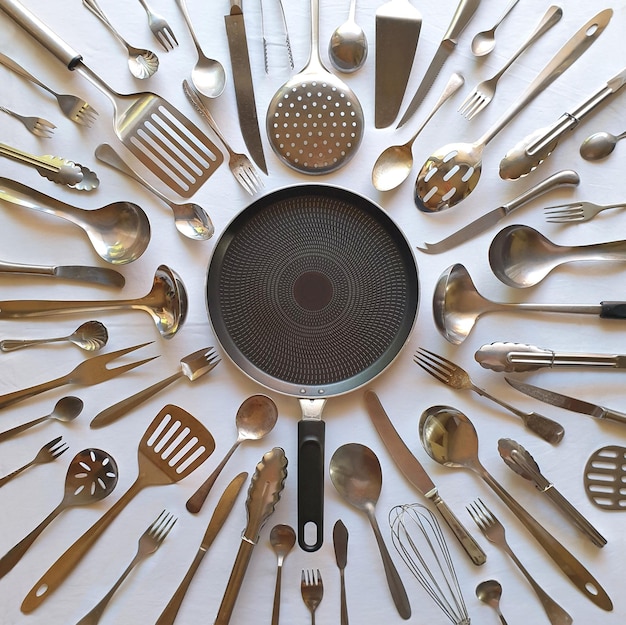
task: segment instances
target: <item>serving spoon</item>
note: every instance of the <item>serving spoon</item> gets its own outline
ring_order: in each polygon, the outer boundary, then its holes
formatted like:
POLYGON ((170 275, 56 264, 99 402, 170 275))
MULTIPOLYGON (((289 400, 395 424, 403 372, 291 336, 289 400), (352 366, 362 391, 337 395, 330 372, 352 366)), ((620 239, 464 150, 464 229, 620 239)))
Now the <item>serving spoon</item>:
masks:
POLYGON ((334 30, 331 36, 329 44, 328 52, 331 63, 335 69, 345 73, 351 73, 356 71, 362 67, 366 60, 368 52, 368 44, 365 32, 355 21, 356 9, 356 0, 350 0, 349 13, 348 19, 341 25, 334 30))
POLYGON ((582 158, 589 161, 600 160, 607 157, 612 153, 616 146, 617 142, 626 137, 626 131, 619 134, 615 135, 606 131, 601 131, 593 134, 586 138, 582 143, 579 151, 582 158))
POLYGON ((63 218, 83 229, 97 254, 104 260, 113 264, 127 264, 139 258, 145 251, 149 243, 151 234, 149 220, 143 209, 134 203, 123 201, 117 201, 97 209, 84 209, 72 206, 20 183, 0 176, 0 201, 63 218))
POLYGON ((106 327, 99 321, 92 320, 81 324, 74 332, 69 335, 61 337, 38 339, 31 339, 13 340, 7 339, 0 341, 0 351, 7 352, 43 344, 67 341, 86 351, 97 351, 106 345, 108 338, 108 333, 106 327))

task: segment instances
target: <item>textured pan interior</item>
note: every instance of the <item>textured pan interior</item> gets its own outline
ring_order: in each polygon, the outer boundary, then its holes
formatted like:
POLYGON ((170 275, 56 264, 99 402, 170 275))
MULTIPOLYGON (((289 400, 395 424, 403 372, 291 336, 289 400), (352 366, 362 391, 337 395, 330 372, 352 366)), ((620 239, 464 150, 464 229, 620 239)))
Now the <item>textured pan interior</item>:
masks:
POLYGON ((304 185, 279 190, 256 201, 234 219, 218 242, 210 264, 207 285, 208 312, 218 339, 233 361, 249 376, 268 387, 288 394, 311 397, 342 393, 364 384, 384 369, 397 355, 411 331, 418 309, 418 275, 412 251, 399 229, 380 208, 364 198, 345 190, 323 185, 304 185))

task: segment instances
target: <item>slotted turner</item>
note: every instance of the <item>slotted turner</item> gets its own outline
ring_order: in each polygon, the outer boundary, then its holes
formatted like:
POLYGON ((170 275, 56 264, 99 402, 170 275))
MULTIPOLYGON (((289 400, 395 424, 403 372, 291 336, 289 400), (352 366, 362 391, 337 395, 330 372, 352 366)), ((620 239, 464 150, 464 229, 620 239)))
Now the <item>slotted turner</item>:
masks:
POLYGON ((152 93, 120 94, 113 90, 84 63, 80 54, 74 50, 38 18, 16 0, 0 0, 0 8, 71 70, 76 70, 109 98, 114 106, 114 129, 118 137, 134 156, 171 189, 183 197, 191 197, 223 161, 223 155, 216 145, 190 121, 164 99, 152 93))
POLYGON ((626 479, 626 447, 612 445, 600 448, 591 455, 586 464, 584 471, 584 485, 586 493, 593 504, 603 509, 616 510, 626 510, 626 490, 624 486, 626 479))
POLYGON ((212 435, 197 419, 183 409, 173 405, 167 405, 159 413, 148 427, 139 444, 138 451, 138 476, 135 481, 121 497, 105 514, 68 548, 46 572, 28 593, 21 606, 22 612, 29 613, 38 607, 64 580, 81 560, 97 539, 135 495, 145 487, 170 484, 177 482, 190 474, 206 460, 214 450, 215 443, 212 435))

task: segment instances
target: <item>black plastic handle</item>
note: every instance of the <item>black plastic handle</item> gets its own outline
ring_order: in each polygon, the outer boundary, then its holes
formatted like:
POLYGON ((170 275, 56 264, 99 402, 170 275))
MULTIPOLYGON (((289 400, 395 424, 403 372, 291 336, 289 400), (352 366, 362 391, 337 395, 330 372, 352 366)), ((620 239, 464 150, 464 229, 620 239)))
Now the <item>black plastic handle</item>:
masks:
POLYGON ((601 301, 601 307, 600 318, 616 318, 622 319, 626 318, 626 302, 622 301, 601 301))

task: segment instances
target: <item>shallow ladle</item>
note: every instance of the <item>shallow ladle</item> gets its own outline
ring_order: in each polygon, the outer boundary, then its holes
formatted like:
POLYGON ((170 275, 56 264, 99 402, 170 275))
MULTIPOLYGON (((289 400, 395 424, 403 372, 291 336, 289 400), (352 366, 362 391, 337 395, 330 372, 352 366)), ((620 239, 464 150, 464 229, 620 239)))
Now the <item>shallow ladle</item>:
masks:
POLYGON ((0 341, 0 351, 7 352, 29 347, 43 344, 67 341, 86 351, 97 351, 106 345, 108 338, 108 333, 106 327, 99 321, 92 320, 82 324, 71 334, 66 336, 60 337, 40 339, 33 339, 11 340, 7 339, 0 341))
POLYGON ((591 161, 599 160, 608 157, 614 150, 618 141, 626 137, 626 131, 616 135, 605 131, 601 131, 591 135, 584 140, 580 147, 580 156, 586 160, 591 161))
POLYGON ((501 625, 508 625, 503 615, 500 610, 499 604, 502 593, 502 585, 496 580, 490 579, 479 583, 476 588, 475 592, 478 599, 487 605, 493 608, 499 617, 501 625))
POLYGON ((598 260, 626 260, 626 241, 614 241, 590 245, 572 246, 556 245, 533 228, 523 225, 513 225, 503 229, 494 237, 489 250, 489 262, 494 275, 505 284, 512 287, 525 288, 538 284, 556 267, 567 262, 598 260))
POLYGON ((578 560, 540 524, 491 475, 480 462, 478 454, 478 435, 470 419, 460 411, 450 406, 437 405, 426 409, 421 415, 418 428, 420 440, 425 450, 433 460, 447 467, 469 469, 480 477, 496 493, 534 537, 577 588, 594 604, 606 610, 612 610, 612 601, 600 585, 578 560))
POLYGON ((277 568, 271 625, 279 625, 279 619, 281 588, 282 568, 284 560, 294 547, 296 540, 296 535, 295 531, 291 526, 284 524, 277 524, 272 529, 270 533, 270 543, 277 558, 277 568))
POLYGON ((124 201, 117 201, 97 209, 83 209, 72 206, 20 183, 0 176, 0 200, 8 203, 59 217, 71 222, 84 230, 97 254, 104 260, 113 264, 127 264, 139 258, 147 248, 151 237, 150 225, 147 215, 138 205, 124 201))
POLYGON ((366 60, 368 52, 368 44, 365 32, 355 21, 356 9, 356 0, 350 0, 349 16, 347 20, 333 31, 330 39, 328 51, 330 61, 335 69, 345 73, 350 73, 354 72, 362 67, 366 60))
POLYGON ((183 324, 186 318, 188 307, 188 300, 186 290, 182 281, 176 272, 165 265, 160 265, 155 272, 152 288, 145 296, 137 299, 84 301, 22 300, 0 301, 0 318, 9 318, 32 317, 90 311, 135 309, 144 311, 150 314, 162 337, 166 339, 172 338, 183 324))
POLYGON ((490 29, 477 33, 472 40, 471 47, 472 53, 476 56, 480 57, 489 54, 495 47, 495 31, 520 0, 513 0, 505 9, 502 15, 490 29))
POLYGON ((236 416, 237 439, 211 474, 187 501, 186 506, 189 511, 195 513, 199 512, 211 489, 225 465, 241 443, 247 440, 260 440, 272 430, 277 420, 278 414, 277 408, 273 400, 264 395, 254 395, 245 399, 238 410, 236 416))
POLYGON ((407 620, 411 615, 411 609, 404 585, 390 556, 379 529, 375 514, 375 506, 379 498, 382 486, 382 473, 380 464, 378 459, 372 450, 365 446, 357 443, 349 443, 343 445, 336 450, 331 459, 329 467, 331 480, 337 491, 347 502, 367 515, 375 536, 383 563, 388 585, 396 607, 401 617, 407 620))

